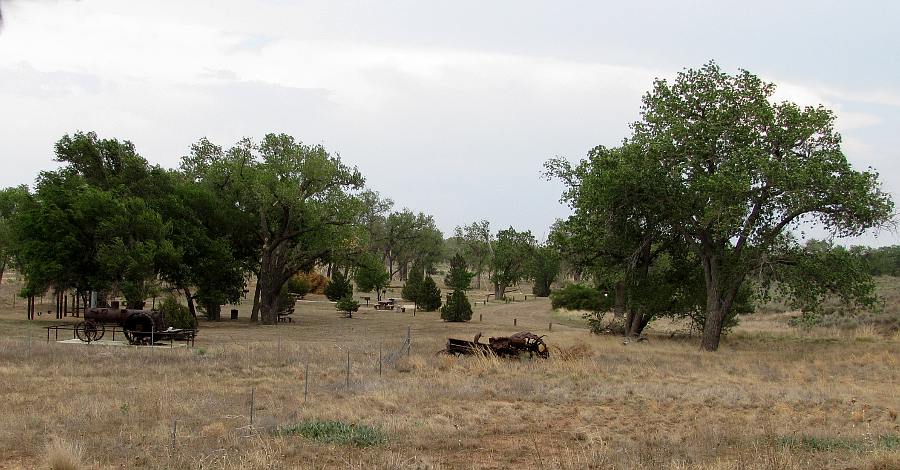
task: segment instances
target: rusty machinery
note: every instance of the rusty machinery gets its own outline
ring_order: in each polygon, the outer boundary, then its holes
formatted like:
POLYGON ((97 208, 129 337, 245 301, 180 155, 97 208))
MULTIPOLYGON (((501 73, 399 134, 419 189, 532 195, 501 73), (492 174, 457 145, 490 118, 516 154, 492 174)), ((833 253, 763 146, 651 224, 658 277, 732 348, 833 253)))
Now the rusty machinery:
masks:
POLYGON ((481 333, 478 333, 472 341, 449 338, 445 349, 439 353, 457 356, 463 355, 482 354, 516 358, 526 354, 531 357, 549 358, 549 350, 542 337, 529 332, 519 332, 507 337, 490 337, 487 344, 480 342, 481 333))
POLYGON ((129 309, 109 307, 89 308, 84 314, 84 320, 75 326, 75 332, 78 338, 86 342, 93 342, 101 339, 104 335, 107 325, 113 325, 121 328, 128 341, 132 344, 152 344, 156 338, 171 337, 178 339, 188 339, 196 335, 196 326, 192 329, 177 329, 169 328, 162 312, 155 310, 129 309))

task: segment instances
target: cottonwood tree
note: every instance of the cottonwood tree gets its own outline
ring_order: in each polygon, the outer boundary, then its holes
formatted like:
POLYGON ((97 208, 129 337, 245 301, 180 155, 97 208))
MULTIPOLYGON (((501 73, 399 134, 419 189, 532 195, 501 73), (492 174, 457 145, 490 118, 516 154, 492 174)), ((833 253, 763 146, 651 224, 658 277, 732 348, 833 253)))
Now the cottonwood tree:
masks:
POLYGON ((482 288, 482 278, 486 270, 488 278, 490 278, 491 260, 493 257, 493 247, 494 239, 488 220, 481 220, 463 227, 456 227, 455 232, 455 237, 458 241, 463 256, 466 260, 467 264, 474 270, 475 276, 475 286, 478 290, 482 288))
POLYGON ((537 297, 547 297, 550 295, 551 285, 556 279, 560 270, 560 256, 558 251, 552 246, 548 244, 544 244, 535 248, 529 261, 527 269, 528 275, 534 283, 533 292, 537 297))
POLYGON ((638 336, 652 320, 660 316, 689 316, 702 301, 693 285, 685 285, 685 252, 683 239, 670 228, 672 209, 665 195, 671 191, 667 185, 665 169, 656 165, 635 145, 627 144, 617 148, 596 147, 589 152, 587 159, 574 166, 562 159, 549 160, 545 166, 548 175, 559 179, 567 186, 562 198, 574 212, 567 220, 556 223, 551 239, 564 249, 576 254, 580 269, 589 273, 598 287, 610 294, 614 312, 624 334, 638 336))
POLYGON ((527 275, 527 264, 537 242, 530 231, 519 232, 511 227, 508 229, 499 231, 496 236, 496 241, 493 245, 493 256, 491 260, 491 281, 494 286, 495 298, 499 300, 505 298, 505 292, 508 287, 517 283, 527 275))
POLYGON ((372 254, 365 254, 361 259, 356 269, 354 279, 359 290, 365 292, 375 291, 377 296, 377 300, 381 300, 381 292, 389 283, 389 275, 384 265, 378 257, 372 254))
POLYGON ((7 269, 17 266, 19 247, 19 241, 14 226, 16 218, 28 202, 30 195, 28 188, 24 185, 0 190, 0 282, 7 269))
POLYGON ((653 163, 647 171, 665 171, 666 183, 653 197, 667 200, 669 227, 681 236, 697 258, 702 269, 705 292, 705 319, 700 347, 710 351, 717 350, 725 321, 731 313, 748 278, 766 267, 789 266, 798 262, 796 244, 785 234, 814 224, 838 237, 853 236, 891 221, 894 202, 881 188, 875 170, 853 170, 841 147, 841 138, 834 128, 835 114, 822 106, 802 107, 790 102, 773 102, 774 86, 745 71, 730 76, 712 62, 698 69, 683 71, 673 81, 659 80, 644 98, 640 121, 634 122, 631 143, 653 163))
POLYGON ((330 154, 321 146, 306 145, 285 134, 267 134, 258 145, 246 138, 218 158, 201 158, 185 161, 185 166, 196 168, 195 173, 233 198, 234 204, 256 221, 255 231, 259 248, 258 280, 261 323, 274 324, 277 319, 277 300, 282 287, 290 277, 299 272, 308 270, 324 259, 330 251, 356 237, 357 223, 365 207, 356 194, 365 181, 359 171, 343 164, 338 156, 330 154))

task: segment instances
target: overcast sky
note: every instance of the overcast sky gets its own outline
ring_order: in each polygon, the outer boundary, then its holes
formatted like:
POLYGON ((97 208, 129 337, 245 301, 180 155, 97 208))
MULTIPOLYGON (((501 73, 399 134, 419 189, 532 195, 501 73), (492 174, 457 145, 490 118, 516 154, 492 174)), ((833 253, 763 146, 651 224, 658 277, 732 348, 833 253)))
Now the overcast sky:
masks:
MULTIPOLYGON (((444 232, 477 219, 489 219, 495 229, 512 225, 545 237, 549 224, 568 213, 558 202, 561 186, 541 179, 542 162, 557 155, 577 161, 594 145, 617 145, 625 136, 654 77, 672 77, 678 71, 714 59, 731 73, 742 67, 780 85, 778 96, 804 104, 825 104, 837 113, 847 155, 858 169, 871 166, 880 171, 886 188, 900 203, 900 65, 899 2, 793 1, 630 1, 626 2, 502 1, 241 1, 0 0, 4 19, 0 41, 0 185, 31 184, 39 170, 53 167, 52 143, 78 129, 132 141, 147 160, 174 168, 193 142, 204 136, 226 148, 244 136, 258 138, 268 132, 286 132, 308 143, 320 143, 363 171, 370 187, 395 200, 398 206, 433 214, 444 232)), ((900 245, 898 234, 887 232, 846 242, 900 245)))

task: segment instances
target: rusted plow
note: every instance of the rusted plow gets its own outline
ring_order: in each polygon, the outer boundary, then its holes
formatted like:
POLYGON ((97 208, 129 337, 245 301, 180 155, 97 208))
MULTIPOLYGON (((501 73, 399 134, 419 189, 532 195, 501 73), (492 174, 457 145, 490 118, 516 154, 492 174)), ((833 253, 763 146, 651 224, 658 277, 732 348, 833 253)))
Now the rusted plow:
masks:
POLYGON ((490 337, 487 344, 480 342, 481 333, 477 334, 472 342, 448 337, 446 348, 438 353, 455 356, 482 354, 487 355, 495 355, 499 357, 516 358, 526 354, 531 357, 549 358, 549 349, 543 340, 543 336, 538 336, 530 332, 520 332, 507 337, 490 337))

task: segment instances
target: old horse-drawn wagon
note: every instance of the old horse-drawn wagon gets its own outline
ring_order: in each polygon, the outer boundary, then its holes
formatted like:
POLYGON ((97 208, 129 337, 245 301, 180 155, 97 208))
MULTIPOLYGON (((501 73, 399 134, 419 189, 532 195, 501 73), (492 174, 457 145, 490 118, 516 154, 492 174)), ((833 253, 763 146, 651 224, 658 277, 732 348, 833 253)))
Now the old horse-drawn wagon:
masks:
POLYGON ((84 320, 75 326, 75 332, 78 338, 86 342, 91 342, 99 340, 104 336, 107 326, 121 329, 130 344, 152 344, 158 340, 192 340, 196 333, 196 325, 189 329, 176 329, 169 326, 163 313, 157 310, 128 309, 108 307, 101 307, 88 309, 84 314, 84 320))

